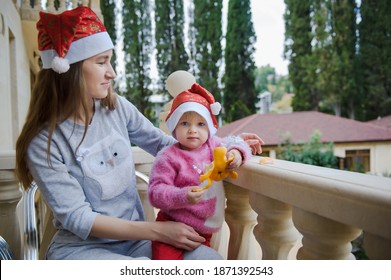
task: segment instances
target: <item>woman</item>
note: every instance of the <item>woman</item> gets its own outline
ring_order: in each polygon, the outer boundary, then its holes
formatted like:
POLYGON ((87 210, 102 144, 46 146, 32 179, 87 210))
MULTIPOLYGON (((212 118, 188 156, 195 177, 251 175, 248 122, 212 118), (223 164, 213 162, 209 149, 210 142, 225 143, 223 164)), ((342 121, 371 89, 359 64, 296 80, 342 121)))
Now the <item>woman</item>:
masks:
POLYGON ((151 257, 151 240, 161 241, 186 250, 185 259, 221 259, 220 255, 214 250, 199 245, 205 240, 190 227, 181 223, 170 222, 164 223, 144 221, 143 209, 136 190, 135 169, 130 143, 137 145, 154 156, 160 149, 175 142, 173 138, 166 135, 154 126, 129 102, 112 91, 111 84, 116 75, 110 63, 114 46, 104 26, 94 12, 87 7, 82 6, 57 15, 41 12, 37 25, 38 33, 38 42, 43 68, 39 73, 33 89, 26 121, 16 144, 16 170, 19 180, 26 189, 34 179, 54 216, 54 221, 57 231, 49 247, 46 255, 47 259, 130 259, 151 257))

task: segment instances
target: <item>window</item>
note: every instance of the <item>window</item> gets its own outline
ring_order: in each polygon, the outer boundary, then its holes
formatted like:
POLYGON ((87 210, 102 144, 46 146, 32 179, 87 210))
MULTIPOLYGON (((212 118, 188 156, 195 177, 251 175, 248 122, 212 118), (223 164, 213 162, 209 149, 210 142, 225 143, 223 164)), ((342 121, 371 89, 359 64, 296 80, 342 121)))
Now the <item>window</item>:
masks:
POLYGON ((370 171, 370 150, 368 149, 364 149, 362 150, 347 150, 343 165, 343 169, 350 171, 365 173, 370 171))

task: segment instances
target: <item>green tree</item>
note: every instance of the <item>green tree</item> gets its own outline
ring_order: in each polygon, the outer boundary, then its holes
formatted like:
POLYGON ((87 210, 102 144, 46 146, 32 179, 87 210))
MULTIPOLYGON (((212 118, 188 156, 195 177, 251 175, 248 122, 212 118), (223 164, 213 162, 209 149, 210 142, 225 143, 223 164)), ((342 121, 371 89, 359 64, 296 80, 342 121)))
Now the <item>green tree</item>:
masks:
POLYGON ((288 134, 284 140, 283 138, 283 143, 279 145, 278 154, 278 158, 280 159, 307 164, 318 166, 333 168, 338 168, 338 159, 334 156, 333 151, 333 143, 327 143, 325 144, 321 142, 321 135, 320 131, 314 131, 307 143, 293 145, 291 142, 289 135, 288 134))
POLYGON ((126 0, 124 3, 122 11, 123 13, 123 32, 124 45, 123 50, 125 54, 125 69, 126 89, 123 94, 146 116, 151 119, 153 118, 149 102, 149 98, 152 93, 149 87, 151 83, 150 76, 150 55, 152 52, 152 45, 151 22, 150 16, 151 12, 149 1, 126 0))
POLYGON ((292 0, 285 0, 286 10, 284 15, 285 23, 285 56, 290 62, 289 67, 288 65, 291 80, 295 95, 292 101, 293 111, 318 110, 318 98, 316 88, 314 85, 313 75, 312 48, 311 42, 313 37, 312 33, 311 16, 311 8, 312 0, 306 0, 300 1, 292 0))
POLYGON ((357 58, 356 52, 357 46, 357 30, 356 25, 357 9, 355 0, 307 0, 303 1, 285 0, 286 5, 285 20, 286 29, 285 44, 285 57, 290 60, 289 71, 295 95, 292 104, 294 111, 311 110, 319 110, 338 115, 353 118, 355 117, 355 109, 361 101, 361 97, 358 93, 357 58))
POLYGON ((309 74, 311 75, 310 79, 314 87, 314 91, 316 94, 316 102, 318 102, 318 106, 316 108, 320 111, 329 113, 333 113, 332 108, 336 102, 332 99, 332 95, 325 99, 328 93, 333 93, 335 88, 333 81, 333 71, 332 69, 333 65, 329 62, 332 60, 333 42, 332 38, 331 7, 331 1, 327 0, 313 0, 312 11, 313 9, 312 16, 313 32, 311 62, 309 74))
POLYGON ((391 2, 387 0, 362 0, 361 7, 361 21, 359 25, 360 43, 359 53, 360 55, 360 67, 362 80, 363 95, 366 97, 366 101, 362 103, 363 107, 363 120, 375 119, 379 116, 391 115, 391 21, 391 2))
POLYGON ((222 39, 222 0, 211 0, 207 1, 203 0, 194 0, 194 17, 192 22, 194 27, 195 45, 195 61, 196 65, 195 72, 197 80, 198 81, 213 94, 217 101, 221 101, 221 95, 219 85, 219 72, 222 62, 222 47, 221 43, 222 39))
POLYGON ((261 93, 266 91, 270 91, 269 86, 271 84, 275 84, 275 74, 276 76, 275 68, 269 65, 268 65, 257 68, 255 74, 255 83, 256 91, 257 93, 261 93))
POLYGON ((196 35, 197 31, 194 25, 194 18, 195 20, 194 13, 195 8, 194 5, 194 1, 189 1, 188 4, 188 34, 187 39, 188 37, 188 42, 189 62, 189 72, 191 72, 195 77, 197 69, 196 60, 196 52, 197 54, 196 45, 196 35))
POLYGON ((257 94, 255 88, 255 65, 253 56, 256 37, 253 26, 252 19, 251 9, 249 0, 229 0, 228 9, 228 18, 226 39, 225 60, 225 73, 223 78, 224 88, 223 104, 225 111, 225 121, 230 122, 244 117, 256 112, 257 94))
POLYGON ((159 74, 159 81, 158 86, 162 93, 167 93, 164 89, 165 79, 173 72, 179 70, 189 70, 189 58, 184 45, 184 13, 183 0, 160 0, 155 2, 155 19, 156 25, 155 32, 155 36, 157 55, 156 54, 158 72, 159 74))
MULTIPOLYGON (((100 1, 100 6, 104 21, 104 25, 112 40, 115 47, 117 41, 116 26, 115 22, 116 16, 115 0, 106 0, 104 1, 100 1)), ((118 65, 115 52, 113 52, 112 61, 113 68, 116 69, 117 65, 118 65)))
POLYGON ((272 102, 276 102, 282 99, 283 95, 286 93, 292 93, 292 86, 288 76, 281 75, 277 75, 275 68, 270 66, 271 65, 267 65, 257 68, 255 72, 255 83, 256 91, 258 94, 263 92, 268 91, 272 93, 272 102))
POLYGON ((337 0, 332 2, 331 6, 332 40, 332 54, 330 62, 332 74, 330 83, 333 85, 327 94, 327 98, 334 100, 334 111, 335 115, 354 118, 355 114, 355 107, 359 102, 359 95, 357 95, 356 76, 356 29, 356 5, 355 0, 337 0))

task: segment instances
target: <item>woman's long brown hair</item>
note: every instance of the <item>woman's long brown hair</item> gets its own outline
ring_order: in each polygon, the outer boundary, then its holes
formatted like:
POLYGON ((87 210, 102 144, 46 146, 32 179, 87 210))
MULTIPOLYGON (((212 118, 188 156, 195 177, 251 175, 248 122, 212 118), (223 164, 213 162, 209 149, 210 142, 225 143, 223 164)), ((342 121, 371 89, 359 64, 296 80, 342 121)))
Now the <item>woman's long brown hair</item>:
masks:
MULTIPOLYGON (((43 69, 39 72, 32 91, 29 107, 25 123, 19 136, 16 143, 16 175, 19 181, 26 190, 31 184, 33 179, 27 165, 27 154, 28 148, 32 140, 42 129, 47 128, 49 132, 47 146, 47 156, 48 166, 51 166, 50 153, 50 145, 53 133, 57 125, 67 119, 80 120, 84 121, 85 128, 83 137, 80 143, 83 141, 88 129, 88 123, 91 117, 88 108, 87 98, 82 68, 83 62, 78 62, 71 65, 69 70, 65 73, 59 74, 50 69, 43 69)), ((110 110, 114 110, 116 102, 116 96, 110 87, 108 96, 101 100, 102 106, 106 107, 110 110)))

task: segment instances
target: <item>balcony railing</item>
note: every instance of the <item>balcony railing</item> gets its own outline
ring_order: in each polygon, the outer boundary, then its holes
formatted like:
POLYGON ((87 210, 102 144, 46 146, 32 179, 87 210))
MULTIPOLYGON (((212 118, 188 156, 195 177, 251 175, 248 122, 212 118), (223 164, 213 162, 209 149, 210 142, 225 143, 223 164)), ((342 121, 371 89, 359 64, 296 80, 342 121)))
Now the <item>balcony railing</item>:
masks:
MULTIPOLYGON (((252 259, 261 257, 266 259, 354 259, 351 242, 363 234, 365 253, 371 259, 391 259, 391 179, 387 178, 302 164, 279 160, 269 164, 260 164, 260 157, 254 156, 251 161, 241 167, 238 180, 229 179, 225 183, 227 201, 226 216, 229 232, 220 233, 220 242, 227 236, 230 236, 226 249, 223 244, 216 245, 222 253, 227 252, 226 259, 252 259)), ((153 161, 152 157, 135 148, 136 169, 148 175, 153 161)), ((153 211, 146 200, 145 193, 141 190, 142 199, 148 213, 153 216, 153 211)))

